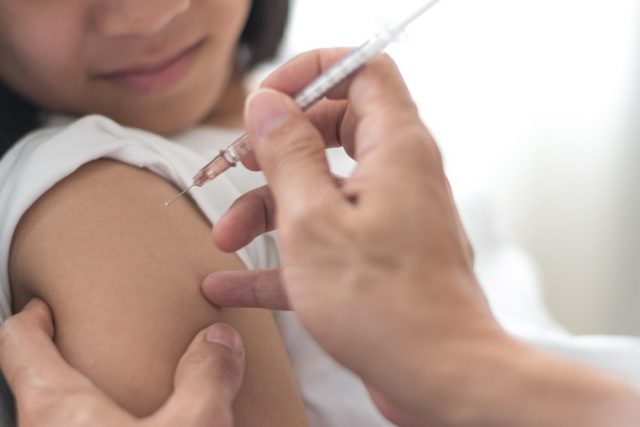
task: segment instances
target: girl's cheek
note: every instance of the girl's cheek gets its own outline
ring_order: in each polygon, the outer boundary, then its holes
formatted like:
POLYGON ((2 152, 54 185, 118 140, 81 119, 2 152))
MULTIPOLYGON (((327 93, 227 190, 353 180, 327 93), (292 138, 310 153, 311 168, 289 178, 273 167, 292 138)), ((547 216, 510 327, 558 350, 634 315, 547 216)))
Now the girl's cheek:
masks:
POLYGON ((20 63, 28 64, 31 70, 34 66, 39 69, 58 70, 68 70, 73 62, 78 63, 80 58, 74 58, 74 52, 79 52, 83 41, 85 27, 82 9, 73 8, 74 1, 66 2, 54 0, 47 2, 38 2, 29 8, 25 6, 17 10, 6 10, 7 14, 4 19, 0 19, 0 48, 3 55, 7 53, 11 59, 20 63))

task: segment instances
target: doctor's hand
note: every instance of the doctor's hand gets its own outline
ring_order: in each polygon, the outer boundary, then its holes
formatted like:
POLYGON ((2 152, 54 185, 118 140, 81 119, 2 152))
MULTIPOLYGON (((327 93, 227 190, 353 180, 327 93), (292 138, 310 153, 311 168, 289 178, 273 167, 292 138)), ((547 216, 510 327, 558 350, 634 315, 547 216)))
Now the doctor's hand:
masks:
POLYGON ((494 320, 473 271, 473 257, 450 192, 439 150, 420 118, 397 68, 387 56, 373 61, 304 115, 290 97, 345 54, 346 50, 322 50, 303 55, 274 72, 246 105, 245 119, 256 156, 245 165, 263 170, 270 185, 240 197, 214 227, 213 239, 222 250, 237 251, 258 235, 277 227, 281 243, 282 267, 279 271, 224 272, 211 275, 203 282, 203 293, 215 304, 225 306, 254 306, 278 309, 292 309, 317 342, 338 361, 363 379, 381 411, 397 425, 486 426, 636 426, 640 417, 640 395, 624 383, 581 366, 546 355, 508 337, 494 320), (327 146, 342 146, 358 161, 354 175, 340 182, 330 174, 324 151, 327 146))
POLYGON ((217 273, 206 278, 202 291, 215 304, 225 306, 257 306, 278 309, 293 309, 310 333, 335 359, 364 378, 375 391, 380 408, 397 423, 414 410, 430 411, 417 396, 436 392, 449 378, 430 376, 430 386, 417 391, 415 374, 427 365, 435 372, 445 372, 454 366, 450 357, 458 346, 478 343, 477 352, 507 341, 491 314, 474 274, 472 252, 456 211, 438 147, 421 121, 416 108, 394 63, 387 57, 378 58, 328 94, 330 98, 322 101, 304 115, 287 94, 294 94, 345 54, 346 50, 321 50, 299 57, 276 71, 247 103, 245 119, 256 156, 245 165, 264 171, 270 186, 253 191, 238 200, 214 227, 213 238, 218 247, 229 252, 238 250, 261 233, 277 228, 281 242, 282 270, 217 273), (358 163, 353 175, 339 183, 329 171, 324 150, 330 146, 342 146, 358 163))
POLYGON ((228 325, 216 324, 200 332, 194 339, 179 362, 175 377, 175 391, 164 406, 154 414, 144 419, 135 418, 117 405, 80 373, 68 365, 59 354, 52 341, 54 330, 51 314, 46 304, 39 300, 32 300, 22 311, 6 321, 0 328, 0 364, 3 373, 16 398, 18 421, 20 426, 100 427, 104 426, 143 427, 181 426, 194 427, 233 427, 232 404, 241 384, 244 370, 244 352, 239 334, 228 325))

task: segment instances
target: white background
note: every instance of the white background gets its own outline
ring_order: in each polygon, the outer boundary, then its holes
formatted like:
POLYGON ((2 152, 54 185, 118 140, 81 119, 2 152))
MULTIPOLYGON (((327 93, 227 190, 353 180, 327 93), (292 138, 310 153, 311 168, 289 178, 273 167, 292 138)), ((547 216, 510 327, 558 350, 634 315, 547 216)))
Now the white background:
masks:
MULTIPOLYGON (((504 237, 529 251, 538 266, 548 303, 558 319, 575 332, 616 332, 640 334, 640 233, 639 174, 635 173, 639 159, 640 73, 640 0, 444 0, 409 29, 405 38, 389 50, 400 65, 425 120, 443 149, 450 178, 457 194, 480 194, 486 201, 504 237)), ((414 0, 296 0, 283 58, 311 48, 359 44, 383 25, 416 5, 414 0)))

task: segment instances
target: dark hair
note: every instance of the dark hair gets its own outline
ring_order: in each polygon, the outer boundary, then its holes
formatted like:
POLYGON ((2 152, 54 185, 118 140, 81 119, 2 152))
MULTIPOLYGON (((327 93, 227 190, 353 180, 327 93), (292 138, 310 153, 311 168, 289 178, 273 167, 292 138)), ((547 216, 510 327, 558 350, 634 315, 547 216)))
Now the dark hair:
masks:
POLYGON ((274 57, 282 40, 287 22, 289 11, 289 0, 253 0, 252 8, 244 31, 241 37, 241 43, 248 51, 249 56, 247 65, 249 69, 259 63, 274 57))
MULTIPOLYGON (((258 64, 273 57, 277 51, 284 34, 289 12, 289 0, 253 0, 252 8, 240 42, 239 53, 242 57, 242 66, 245 71, 258 64)), ((40 125, 40 109, 32 103, 17 94, 0 80, 0 158, 21 137, 40 125)))
POLYGON ((0 80, 0 157, 10 148, 12 144, 22 136, 39 125, 39 109, 28 101, 18 95, 10 89, 0 80))

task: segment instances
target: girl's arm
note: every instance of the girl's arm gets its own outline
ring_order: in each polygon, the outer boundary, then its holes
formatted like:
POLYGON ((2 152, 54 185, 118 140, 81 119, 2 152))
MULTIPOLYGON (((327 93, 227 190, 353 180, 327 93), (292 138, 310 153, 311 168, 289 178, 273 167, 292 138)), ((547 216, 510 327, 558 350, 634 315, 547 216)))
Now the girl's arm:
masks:
POLYGON ((170 393, 176 364, 189 342, 200 329, 218 320, 228 322, 239 330, 245 343, 247 358, 245 382, 236 402, 236 426, 306 426, 302 405, 283 345, 269 311, 214 309, 200 294, 200 284, 204 276, 213 271, 244 268, 237 256, 216 251, 209 238, 210 224, 188 198, 167 210, 162 203, 175 194, 176 188, 150 172, 113 161, 99 160, 86 165, 46 193, 23 217, 14 236, 10 264, 14 309, 19 310, 33 295, 44 299, 53 311, 56 327, 56 343, 65 358, 127 409, 139 416, 150 414, 160 406, 170 393))

